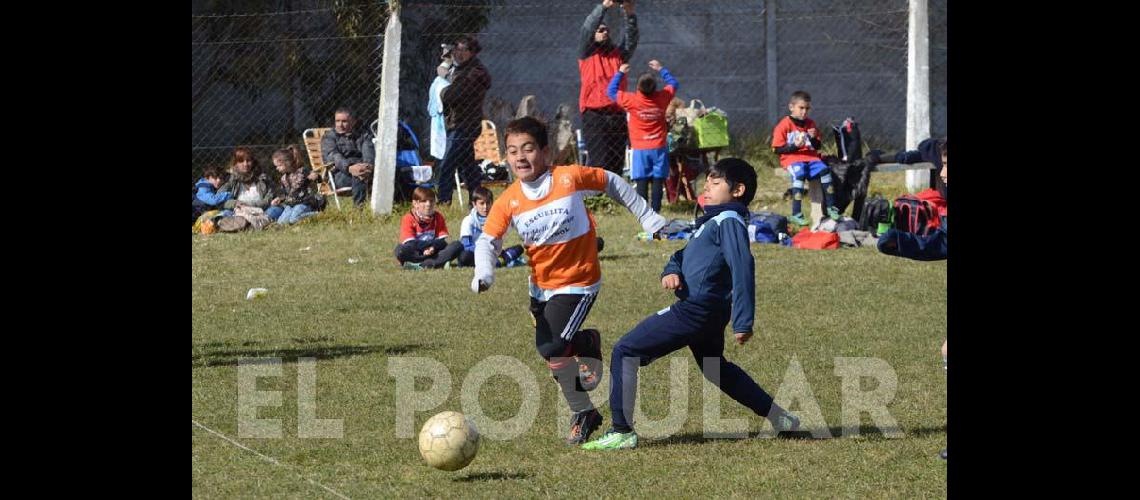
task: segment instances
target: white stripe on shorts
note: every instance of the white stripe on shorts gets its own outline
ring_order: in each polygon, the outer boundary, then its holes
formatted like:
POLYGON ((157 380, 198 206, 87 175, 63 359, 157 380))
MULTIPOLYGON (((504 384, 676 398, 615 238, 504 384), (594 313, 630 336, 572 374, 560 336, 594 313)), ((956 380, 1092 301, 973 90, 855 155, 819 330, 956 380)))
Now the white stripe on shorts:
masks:
POLYGON ((590 309, 596 295, 587 293, 582 298, 576 307, 569 320, 566 326, 559 336, 567 342, 571 342, 573 336, 579 329, 590 309))

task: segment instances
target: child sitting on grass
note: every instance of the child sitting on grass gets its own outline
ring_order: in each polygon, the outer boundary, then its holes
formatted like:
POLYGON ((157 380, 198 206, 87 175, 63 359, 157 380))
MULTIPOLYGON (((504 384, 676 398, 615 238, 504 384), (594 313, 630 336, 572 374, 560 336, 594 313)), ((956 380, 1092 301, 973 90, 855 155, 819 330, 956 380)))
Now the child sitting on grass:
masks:
POLYGON ((447 243, 448 230, 443 214, 435 210, 436 195, 433 190, 418 186, 412 193, 412 210, 401 219, 400 243, 395 247, 395 254, 398 261, 406 269, 421 270, 425 268, 435 268, 450 267, 450 261, 456 257, 463 248, 460 242, 447 243))

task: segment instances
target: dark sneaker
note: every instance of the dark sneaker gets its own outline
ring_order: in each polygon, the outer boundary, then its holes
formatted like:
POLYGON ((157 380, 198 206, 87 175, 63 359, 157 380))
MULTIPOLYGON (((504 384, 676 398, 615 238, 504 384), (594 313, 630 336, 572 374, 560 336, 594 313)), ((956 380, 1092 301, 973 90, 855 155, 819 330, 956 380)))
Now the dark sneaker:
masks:
POLYGON ((800 419, 791 413, 785 411, 781 411, 776 415, 769 415, 769 420, 772 424, 773 430, 776 434, 783 432, 797 432, 800 428, 800 419))
POLYGON ((575 413, 572 417, 570 432, 569 436, 566 440, 567 445, 577 446, 586 443, 589 437, 602 423, 602 417, 595 408, 575 413))
POLYGON ((595 329, 586 329, 578 331, 577 335, 585 335, 589 342, 589 346, 575 358, 578 364, 579 370, 578 376, 580 385, 583 390, 588 392, 597 388, 603 378, 601 344, 600 333, 595 329))

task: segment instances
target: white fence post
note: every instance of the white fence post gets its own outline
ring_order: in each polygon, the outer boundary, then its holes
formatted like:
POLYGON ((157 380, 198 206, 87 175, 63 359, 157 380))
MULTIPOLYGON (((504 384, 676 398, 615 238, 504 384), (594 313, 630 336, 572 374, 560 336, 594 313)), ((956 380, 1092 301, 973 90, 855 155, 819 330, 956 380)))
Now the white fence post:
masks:
MULTIPOLYGON (((930 137, 929 50, 928 7, 927 0, 909 0, 907 107, 906 150, 917 149, 918 143, 930 137)), ((929 172, 924 170, 906 170, 906 184, 909 192, 914 193, 929 185, 929 172)))
POLYGON ((766 0, 765 4, 766 18, 766 40, 765 44, 767 63, 767 73, 766 80, 768 114, 770 121, 770 125, 773 129, 781 116, 781 109, 779 105, 778 65, 777 52, 776 13, 776 0, 766 0))
POLYGON ((373 139, 376 153, 372 189, 371 207, 374 214, 381 215, 391 213, 394 193, 396 150, 398 124, 399 94, 399 68, 401 49, 401 37, 400 6, 398 0, 388 0, 390 13, 384 37, 382 69, 377 132, 377 136, 373 139))

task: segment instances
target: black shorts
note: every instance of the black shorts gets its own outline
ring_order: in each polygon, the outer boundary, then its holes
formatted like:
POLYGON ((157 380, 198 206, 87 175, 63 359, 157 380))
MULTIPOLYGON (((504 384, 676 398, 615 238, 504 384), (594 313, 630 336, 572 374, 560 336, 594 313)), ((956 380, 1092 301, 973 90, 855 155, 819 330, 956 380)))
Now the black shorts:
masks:
POLYGON ((552 297, 549 301, 543 302, 531 297, 530 302, 530 311, 535 321, 535 342, 537 350, 543 358, 549 360, 553 357, 563 357, 571 355, 574 336, 581 327, 595 300, 597 294, 560 294, 552 297))

